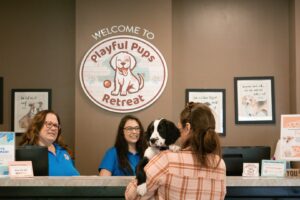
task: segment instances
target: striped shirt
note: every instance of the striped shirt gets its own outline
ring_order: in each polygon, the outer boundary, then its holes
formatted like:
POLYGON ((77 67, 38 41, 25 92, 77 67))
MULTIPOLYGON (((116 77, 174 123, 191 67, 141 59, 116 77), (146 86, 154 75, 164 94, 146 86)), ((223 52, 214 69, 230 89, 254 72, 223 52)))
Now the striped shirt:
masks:
MULTIPOLYGON (((182 151, 178 152, 164 151, 152 158, 149 163, 145 166, 145 170, 147 177, 147 193, 141 198, 136 192, 137 183, 136 179, 132 180, 126 188, 125 196, 127 200, 138 199, 148 199, 153 197, 158 200, 175 200, 179 199, 202 200, 222 200, 225 198, 226 190, 226 169, 224 161, 222 159, 217 168, 208 168, 202 167, 194 161, 192 151, 182 151)), ((210 158, 216 160, 220 157, 211 155, 210 158)))

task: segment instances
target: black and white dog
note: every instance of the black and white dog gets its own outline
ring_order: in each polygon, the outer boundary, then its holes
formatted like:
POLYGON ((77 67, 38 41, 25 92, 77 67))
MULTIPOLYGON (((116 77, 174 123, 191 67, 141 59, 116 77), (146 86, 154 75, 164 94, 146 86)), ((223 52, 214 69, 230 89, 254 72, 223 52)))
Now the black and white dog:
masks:
POLYGON ((180 133, 179 130, 174 123, 166 119, 159 119, 151 122, 147 129, 146 133, 146 137, 148 144, 149 145, 144 154, 144 156, 139 163, 137 169, 136 177, 137 179, 137 193, 142 196, 147 192, 146 183, 146 175, 144 169, 145 165, 149 162, 150 159, 161 151, 164 150, 169 149, 173 151, 177 151, 180 150, 180 146, 176 145, 175 143, 178 139, 180 137, 180 133))

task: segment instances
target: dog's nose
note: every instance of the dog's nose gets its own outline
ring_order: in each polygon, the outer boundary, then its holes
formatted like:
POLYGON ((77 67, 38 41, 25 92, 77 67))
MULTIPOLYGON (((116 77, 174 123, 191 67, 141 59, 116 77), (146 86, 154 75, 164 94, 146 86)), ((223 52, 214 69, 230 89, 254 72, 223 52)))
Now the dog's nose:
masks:
POLYGON ((126 63, 125 62, 121 62, 121 64, 123 67, 126 63))
POLYGON ((151 144, 153 144, 159 139, 155 138, 151 138, 150 140, 151 144))

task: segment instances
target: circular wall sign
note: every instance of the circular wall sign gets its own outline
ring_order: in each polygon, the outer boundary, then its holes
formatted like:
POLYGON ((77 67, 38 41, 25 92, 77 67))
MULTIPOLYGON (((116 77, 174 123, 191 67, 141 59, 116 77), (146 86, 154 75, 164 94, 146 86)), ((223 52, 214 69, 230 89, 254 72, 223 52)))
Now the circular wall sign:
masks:
POLYGON ((159 98, 165 88, 168 76, 167 66, 164 58, 157 48, 147 41, 137 37, 125 35, 121 35, 105 39, 94 45, 85 55, 81 63, 80 70, 80 80, 82 88, 91 101, 102 108, 111 111, 121 113, 127 113, 137 111, 145 108, 149 106, 159 98))

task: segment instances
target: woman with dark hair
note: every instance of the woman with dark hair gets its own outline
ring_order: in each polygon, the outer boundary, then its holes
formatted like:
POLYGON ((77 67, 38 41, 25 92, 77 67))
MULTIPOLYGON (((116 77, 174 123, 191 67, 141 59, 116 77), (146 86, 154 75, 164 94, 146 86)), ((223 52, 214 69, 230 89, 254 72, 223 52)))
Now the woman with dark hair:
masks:
POLYGON ((130 115, 125 115, 121 120, 119 124, 118 130, 114 147, 108 149, 98 169, 100 176, 131 176, 135 175, 135 170, 137 165, 139 161, 142 157, 144 153, 146 147, 146 143, 144 137, 144 129, 140 121, 137 117, 130 115))
POLYGON ((137 194, 137 183, 136 179, 132 180, 127 187, 125 194, 126 199, 149 199, 153 197, 156 199, 165 200, 170 199, 174 200, 181 199, 198 199, 221 200, 225 199, 226 189, 226 169, 225 164, 221 156, 220 144, 218 136, 215 130, 215 121, 213 113, 207 105, 200 103, 189 103, 181 113, 180 118, 179 127, 181 132, 182 146, 182 150, 178 152, 174 152, 169 150, 163 151, 151 159, 144 169, 147 176, 146 186, 147 184, 147 193, 142 197, 137 194))
POLYGON ((27 130, 24 134, 20 145, 35 145, 44 146, 48 148, 49 170, 49 176, 76 176, 80 174, 75 167, 71 155, 72 155, 71 151, 64 142, 61 134, 62 130, 59 116, 54 111, 48 110, 44 110, 37 113, 32 120, 27 130))

